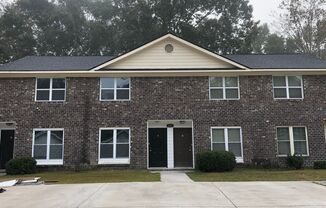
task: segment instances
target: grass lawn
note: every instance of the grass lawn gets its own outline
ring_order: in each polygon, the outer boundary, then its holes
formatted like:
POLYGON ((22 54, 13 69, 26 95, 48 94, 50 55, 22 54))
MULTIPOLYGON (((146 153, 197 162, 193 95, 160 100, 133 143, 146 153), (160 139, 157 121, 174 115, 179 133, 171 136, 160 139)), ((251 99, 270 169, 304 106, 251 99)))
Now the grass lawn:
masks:
POLYGON ((326 181, 326 170, 305 169, 301 170, 275 170, 253 169, 244 169, 246 168, 240 169, 240 168, 230 172, 216 173, 192 172, 186 173, 190 178, 195 181, 205 181, 209 182, 216 181, 326 181))
POLYGON ((33 174, 25 175, 9 176, 0 176, 0 181, 10 180, 15 179, 32 179, 35 177, 41 177, 41 180, 48 184, 53 183, 57 184, 58 183, 63 184, 86 183, 95 183, 118 182, 147 182, 160 181, 160 173, 152 173, 148 171, 144 170, 91 170, 89 171, 83 171, 79 172, 67 171, 42 172, 33 174))

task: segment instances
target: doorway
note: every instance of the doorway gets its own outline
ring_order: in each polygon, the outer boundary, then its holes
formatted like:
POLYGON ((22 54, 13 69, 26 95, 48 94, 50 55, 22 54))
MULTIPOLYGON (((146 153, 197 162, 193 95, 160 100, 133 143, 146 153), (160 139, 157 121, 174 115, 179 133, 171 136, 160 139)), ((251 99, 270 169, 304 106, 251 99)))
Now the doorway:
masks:
POLYGON ((1 130, 0 128, 0 169, 5 169, 5 166, 7 162, 13 158, 14 139, 15 130, 1 130))

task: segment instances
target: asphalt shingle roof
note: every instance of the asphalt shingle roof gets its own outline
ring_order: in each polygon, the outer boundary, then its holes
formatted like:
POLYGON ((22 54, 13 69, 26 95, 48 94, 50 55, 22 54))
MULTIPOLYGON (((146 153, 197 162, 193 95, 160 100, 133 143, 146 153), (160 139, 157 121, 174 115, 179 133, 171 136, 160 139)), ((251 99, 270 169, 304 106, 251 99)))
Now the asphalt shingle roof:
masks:
POLYGON ((225 55, 225 57, 234 61, 241 64, 253 69, 315 69, 326 68, 326 61, 317 58, 309 55, 301 54, 284 54, 274 55, 254 54, 249 55, 225 55))
POLYGON ((94 67, 110 60, 114 57, 111 56, 27 56, 7 64, 0 66, 0 70, 7 71, 86 71, 91 69, 94 67))
MULTIPOLYGON (((4 65, 0 66, 0 71, 87 71, 93 68, 114 58, 113 56, 28 56, 23 58, 4 65)), ((326 69, 326 60, 321 60, 312 56, 301 54, 266 55, 260 54, 253 54, 251 55, 225 55, 224 57, 253 69, 319 69, 321 68, 326 69)))

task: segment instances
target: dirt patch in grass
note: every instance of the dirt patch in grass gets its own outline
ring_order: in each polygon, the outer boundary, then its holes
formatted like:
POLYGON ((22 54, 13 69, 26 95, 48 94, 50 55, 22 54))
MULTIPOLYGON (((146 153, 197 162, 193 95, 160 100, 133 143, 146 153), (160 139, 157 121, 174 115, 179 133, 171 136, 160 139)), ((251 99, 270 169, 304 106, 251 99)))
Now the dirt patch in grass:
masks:
POLYGON ((149 182, 160 181, 160 173, 152 173, 148 171, 144 170, 92 170, 90 171, 80 171, 82 172, 64 171, 42 172, 33 174, 12 176, 0 176, 0 181, 10 180, 15 179, 31 179, 35 177, 41 177, 41 180, 47 183, 71 184, 78 183, 97 183, 120 182, 149 182))

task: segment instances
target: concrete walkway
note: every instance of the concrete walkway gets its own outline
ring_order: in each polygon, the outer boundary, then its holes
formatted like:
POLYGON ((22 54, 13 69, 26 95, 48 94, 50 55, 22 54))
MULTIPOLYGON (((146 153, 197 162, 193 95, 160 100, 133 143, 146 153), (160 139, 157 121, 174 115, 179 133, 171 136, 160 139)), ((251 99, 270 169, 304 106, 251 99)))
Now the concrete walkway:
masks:
POLYGON ((0 208, 20 207, 47 208, 78 207, 83 208, 128 207, 134 208, 147 207, 195 207, 258 208, 269 208, 274 207, 291 208, 295 207, 304 208, 319 208, 326 207, 326 187, 309 182, 234 182, 204 183, 190 182, 159 182, 137 183, 87 184, 63 185, 16 186, 8 188, 6 192, 0 194, 0 208))
POLYGON ((162 171, 160 172, 161 178, 161 182, 166 183, 189 183, 193 182, 185 173, 184 171, 162 171))

